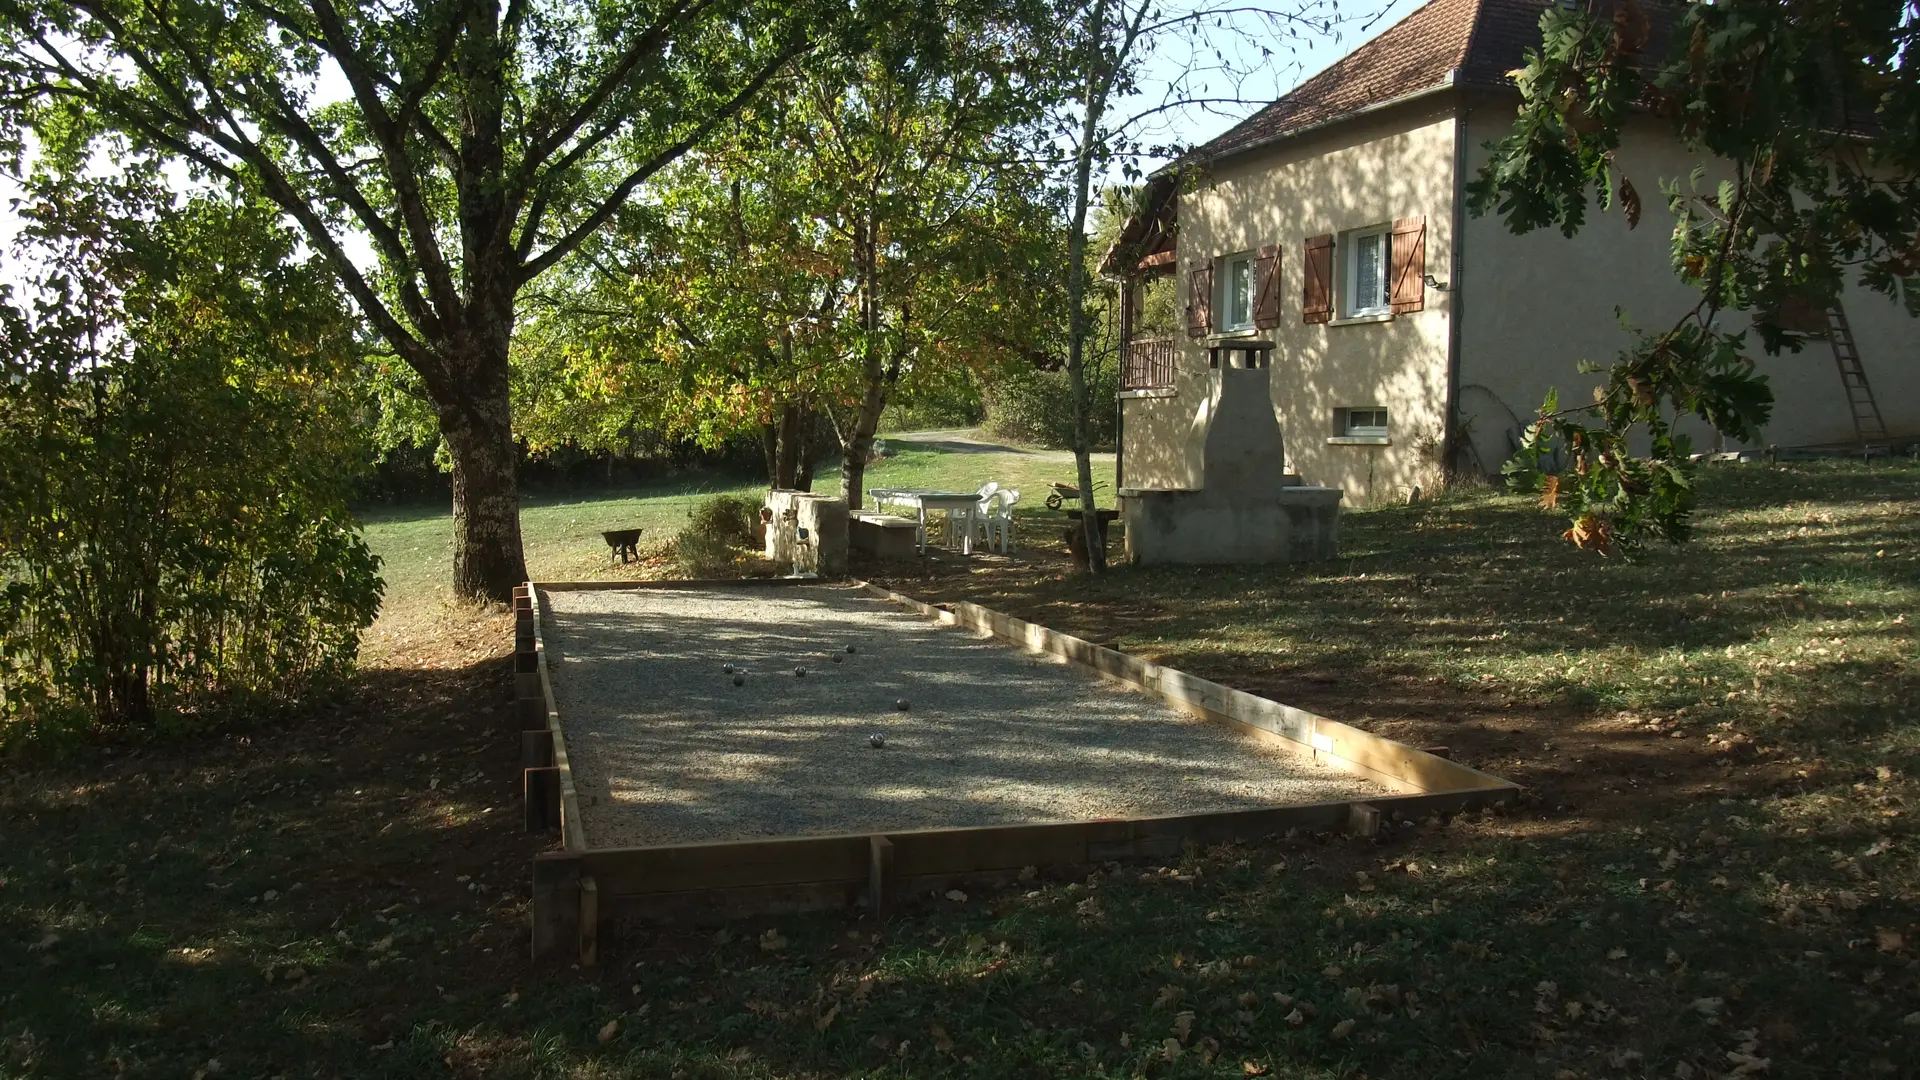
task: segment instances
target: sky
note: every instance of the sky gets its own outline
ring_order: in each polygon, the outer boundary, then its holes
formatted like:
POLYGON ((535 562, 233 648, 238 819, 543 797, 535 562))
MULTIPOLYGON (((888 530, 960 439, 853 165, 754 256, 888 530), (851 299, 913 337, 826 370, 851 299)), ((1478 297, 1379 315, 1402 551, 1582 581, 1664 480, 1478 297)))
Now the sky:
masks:
MULTIPOLYGON (((1214 98, 1205 104, 1157 112, 1134 129, 1144 144, 1193 146, 1211 139, 1371 38, 1414 9, 1425 0, 1277 0, 1281 6, 1325 4, 1322 14, 1334 14, 1338 22, 1331 34, 1307 33, 1287 41, 1256 21, 1242 20, 1242 32, 1210 28, 1198 49, 1183 41, 1164 42, 1142 67, 1138 93, 1130 100, 1116 103, 1116 114, 1129 115, 1157 107, 1170 98, 1214 98)), ((18 224, 11 205, 19 190, 0 173, 0 268, 12 262, 12 247, 18 224)), ((356 263, 371 265, 372 251, 363 238, 351 236, 345 245, 356 263)), ((1163 154, 1133 158, 1132 164, 1147 173, 1167 160, 1163 154)), ((1169 2, 1170 9, 1187 10, 1219 0, 1198 0, 1185 6, 1169 2)), ((1107 179, 1114 183, 1124 178, 1117 164, 1107 179)), ((1 268, 0 283, 19 278, 1 268)), ((1222 10, 1250 12, 1227 1, 1222 10)))

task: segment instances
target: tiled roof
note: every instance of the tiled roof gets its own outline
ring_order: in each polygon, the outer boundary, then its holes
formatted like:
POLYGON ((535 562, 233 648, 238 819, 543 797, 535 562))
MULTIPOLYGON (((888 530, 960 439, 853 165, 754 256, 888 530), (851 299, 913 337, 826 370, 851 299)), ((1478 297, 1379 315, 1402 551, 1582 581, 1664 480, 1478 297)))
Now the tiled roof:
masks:
POLYGON ((1505 73, 1522 65, 1524 50, 1539 43, 1539 15, 1553 0, 1430 0, 1354 51, 1227 132, 1190 152, 1190 159, 1210 160, 1226 156, 1422 91, 1446 85, 1450 75, 1457 84, 1496 87, 1511 86, 1505 73))

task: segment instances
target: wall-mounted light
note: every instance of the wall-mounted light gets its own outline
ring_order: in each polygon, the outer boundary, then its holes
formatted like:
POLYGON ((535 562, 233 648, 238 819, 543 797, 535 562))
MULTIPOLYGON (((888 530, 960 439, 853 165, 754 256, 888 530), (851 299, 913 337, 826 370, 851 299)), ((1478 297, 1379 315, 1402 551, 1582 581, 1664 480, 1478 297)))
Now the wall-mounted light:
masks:
POLYGON ((1426 287, 1442 291, 1446 291, 1450 288, 1448 283, 1438 281, 1431 273, 1424 274, 1423 281, 1426 287))

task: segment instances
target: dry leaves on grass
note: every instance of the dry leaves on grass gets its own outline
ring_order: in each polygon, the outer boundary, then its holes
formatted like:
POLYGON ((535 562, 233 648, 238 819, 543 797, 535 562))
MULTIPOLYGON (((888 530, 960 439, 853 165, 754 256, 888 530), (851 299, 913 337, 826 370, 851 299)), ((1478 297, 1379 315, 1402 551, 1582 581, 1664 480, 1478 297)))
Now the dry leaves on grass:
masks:
POLYGON ((1192 1011, 1183 1011, 1176 1015, 1171 1028, 1173 1037, 1183 1044, 1189 1039, 1196 1014, 1192 1011))
POLYGON ((603 1045, 611 1042, 617 1036, 619 1023, 616 1019, 607 1022, 598 1032, 597 1041, 603 1045))

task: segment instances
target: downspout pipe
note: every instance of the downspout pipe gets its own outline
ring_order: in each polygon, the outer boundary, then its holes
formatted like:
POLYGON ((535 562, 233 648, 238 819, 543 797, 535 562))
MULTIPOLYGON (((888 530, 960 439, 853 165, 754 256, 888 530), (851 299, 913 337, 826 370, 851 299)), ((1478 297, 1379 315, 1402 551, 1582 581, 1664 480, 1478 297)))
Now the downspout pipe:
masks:
MULTIPOLYGON (((1465 89, 1460 89, 1455 100, 1455 124, 1453 158, 1453 195, 1450 246, 1450 276, 1447 293, 1448 317, 1448 353, 1441 468, 1443 485, 1451 481, 1455 467, 1460 381, 1463 302, 1462 280, 1465 263, 1467 129, 1470 109, 1465 89)), ((1448 82, 1452 84, 1458 72, 1450 74, 1448 82)))

